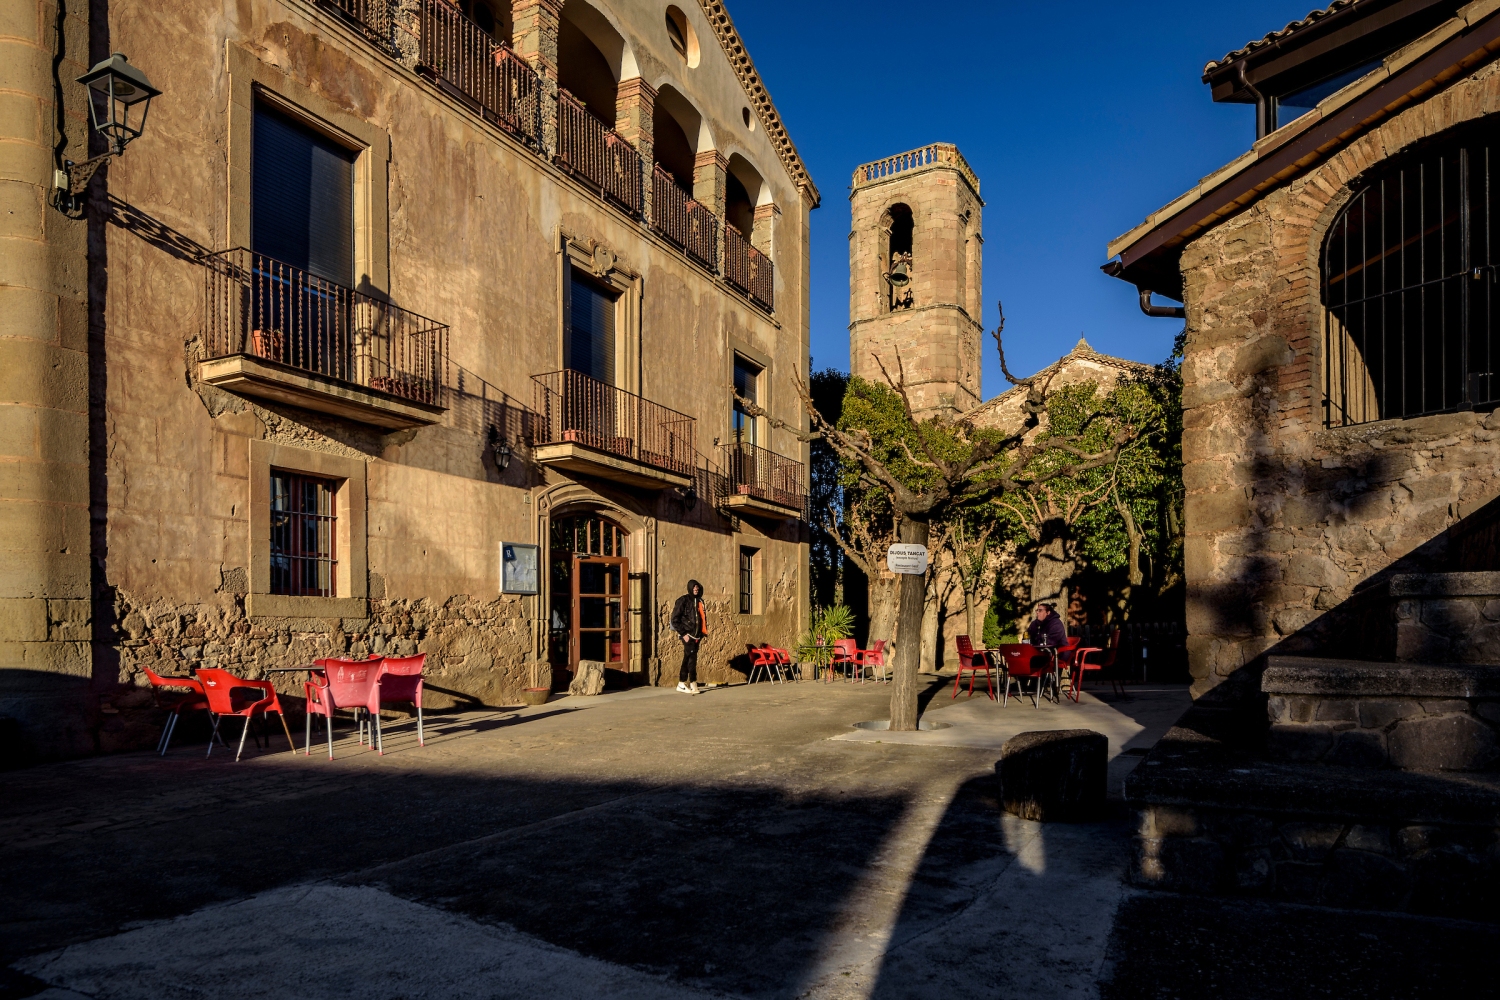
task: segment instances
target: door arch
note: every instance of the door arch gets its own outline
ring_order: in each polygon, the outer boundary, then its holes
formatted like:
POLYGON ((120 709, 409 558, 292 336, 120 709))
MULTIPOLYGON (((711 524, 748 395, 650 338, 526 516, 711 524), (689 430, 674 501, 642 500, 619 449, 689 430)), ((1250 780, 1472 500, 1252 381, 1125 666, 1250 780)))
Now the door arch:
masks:
POLYGON ((600 511, 588 510, 562 513, 551 518, 548 535, 549 608, 548 619, 548 658, 553 670, 554 684, 573 674, 580 659, 597 660, 606 663, 606 677, 618 684, 627 683, 631 669, 631 572, 628 550, 629 532, 600 511))

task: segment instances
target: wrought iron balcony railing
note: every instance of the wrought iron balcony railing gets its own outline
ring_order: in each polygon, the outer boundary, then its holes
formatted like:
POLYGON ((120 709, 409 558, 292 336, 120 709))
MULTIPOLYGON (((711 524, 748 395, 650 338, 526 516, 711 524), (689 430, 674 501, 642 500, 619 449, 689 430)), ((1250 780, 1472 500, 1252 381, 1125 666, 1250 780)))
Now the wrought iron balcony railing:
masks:
POLYGON ((535 445, 573 443, 683 475, 692 475, 695 467, 695 419, 576 371, 564 370, 533 376, 536 414, 532 439, 535 445))
MULTIPOLYGON (((496 41, 478 25, 445 0, 420 0, 420 30, 419 67, 440 84, 476 106, 484 117, 534 143, 540 136, 540 82, 530 67, 507 46, 496 41)), ((341 3, 363 3, 367 0, 337 0, 341 3)))
POLYGON ((244 248, 234 248, 205 258, 206 291, 205 338, 209 359, 246 355, 424 404, 440 406, 448 348, 448 326, 244 248))
POLYGON ((597 118, 566 90, 559 90, 558 115, 557 160, 569 172, 597 187, 601 196, 618 204, 632 214, 640 214, 642 207, 643 184, 640 154, 624 139, 597 118))
POLYGON ((357 25, 367 37, 388 51, 392 51, 393 7, 392 0, 321 0, 326 5, 332 8, 357 25))
POLYGON ((806 512, 806 484, 805 467, 802 463, 746 442, 721 445, 721 458, 726 474, 730 493, 750 496, 801 512, 806 512))
POLYGON ((707 208, 683 191, 668 172, 657 164, 653 170, 653 182, 651 216, 652 227, 696 261, 711 271, 717 271, 719 221, 707 208))
POLYGON ((769 312, 774 310, 774 268, 770 259, 750 244, 734 226, 726 223, 724 227, 725 240, 724 251, 724 277, 732 285, 747 293, 754 302, 769 312))

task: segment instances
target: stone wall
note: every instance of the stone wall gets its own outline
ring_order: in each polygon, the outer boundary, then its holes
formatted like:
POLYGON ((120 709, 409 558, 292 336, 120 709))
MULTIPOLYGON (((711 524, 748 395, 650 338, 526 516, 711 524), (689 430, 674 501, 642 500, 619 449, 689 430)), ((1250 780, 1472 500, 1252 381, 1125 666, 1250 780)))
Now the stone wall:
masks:
MULTIPOLYGON (((1310 625, 1351 598, 1357 588, 1470 515, 1500 492, 1500 463, 1496 463, 1500 416, 1460 413, 1325 429, 1321 363, 1323 323, 1318 267, 1323 237, 1362 172, 1418 140, 1500 109, 1500 67, 1492 63, 1405 110, 1350 144, 1316 169, 1268 192, 1185 247, 1181 259, 1187 309, 1183 437, 1189 648, 1195 695, 1202 696, 1275 647, 1280 652, 1314 651, 1326 638, 1310 625)), ((1253 676, 1227 690, 1247 696, 1256 690, 1253 676)))
MULTIPOLYGON (((789 172, 773 136, 742 124, 745 96, 735 66, 715 47, 691 75, 660 35, 660 10, 607 1, 650 88, 671 84, 700 107, 713 143, 752 162, 765 180, 762 200, 781 211, 771 242, 777 310, 770 316, 618 209, 353 30, 335 11, 293 0, 252 0, 227 16, 221 6, 197 0, 161 9, 101 9, 96 31, 162 88, 145 133, 94 182, 87 223, 74 223, 43 203, 50 180, 51 12, 26 0, 26 66, 36 70, 36 91, 25 115, 5 119, 3 136, 36 146, 27 181, 29 222, 67 235, 67 246, 32 250, 59 265, 56 276, 25 267, 26 254, 0 245, 5 274, 41 274, 49 284, 44 297, 8 294, 0 322, 22 324, 34 347, 2 368, 17 390, 0 398, 4 455, 49 468, 33 480, 57 509, 42 524, 37 499, 7 490, 0 527, 9 615, 0 615, 0 715, 21 721, 17 739, 0 757, 60 756, 151 742, 141 667, 219 663, 250 674, 332 653, 417 649, 428 653, 432 697, 458 704, 509 704, 547 654, 541 601, 498 594, 500 542, 547 542, 542 497, 568 486, 574 510, 620 511, 641 525, 632 562, 645 598, 632 620, 645 630, 640 680, 655 680, 660 667, 656 628, 689 575, 701 579, 717 608, 733 607, 740 544, 761 549, 767 599, 763 615, 722 614, 722 644, 705 651, 705 677, 729 680, 743 641, 793 642, 806 604, 806 544, 801 526, 743 523, 715 512, 707 489, 694 510, 674 491, 629 490, 535 466, 528 447, 535 375, 560 368, 565 239, 601 244, 641 285, 638 332, 619 377, 646 398, 695 417, 700 481, 729 437, 733 350, 742 348, 768 363, 762 405, 795 428, 804 418, 790 380, 807 356, 807 221, 817 193, 789 172), (437 425, 392 431, 221 391, 198 381, 205 347, 203 256, 248 240, 246 103, 265 92, 365 143, 355 173, 357 280, 398 306, 450 326, 444 411, 437 425), (267 478, 252 460, 257 446, 293 449, 363 471, 365 532, 341 558, 360 586, 297 618, 257 612, 251 513, 267 478), (43 694, 22 682, 40 675, 64 679, 70 714, 31 711, 43 694), (494 427, 515 450, 508 469, 498 468, 489 448, 494 427)), ((763 444, 805 463, 807 449, 791 434, 769 428, 763 444)), ((90 49, 82 22, 67 45, 70 59, 90 49)), ((65 81, 87 67, 64 63, 65 81)))

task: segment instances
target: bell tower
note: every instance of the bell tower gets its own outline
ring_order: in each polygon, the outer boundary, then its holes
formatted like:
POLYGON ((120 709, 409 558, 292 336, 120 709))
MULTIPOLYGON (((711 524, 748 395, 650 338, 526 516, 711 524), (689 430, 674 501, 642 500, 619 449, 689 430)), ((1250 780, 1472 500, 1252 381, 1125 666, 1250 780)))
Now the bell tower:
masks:
POLYGON ((896 379, 898 351, 909 396, 919 417, 964 412, 981 402, 981 201, 977 177, 955 145, 939 143, 862 165, 855 170, 851 192, 852 228, 850 235, 850 314, 851 374, 884 384, 880 364, 896 379))

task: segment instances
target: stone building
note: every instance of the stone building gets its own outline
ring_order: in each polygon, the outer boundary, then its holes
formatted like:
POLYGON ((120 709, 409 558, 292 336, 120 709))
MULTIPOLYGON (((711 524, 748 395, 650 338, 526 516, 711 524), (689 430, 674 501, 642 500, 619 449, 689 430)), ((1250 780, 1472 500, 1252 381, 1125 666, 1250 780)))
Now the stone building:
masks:
POLYGON ((1109 245, 1107 271, 1137 286, 1143 308, 1153 291, 1182 301, 1186 319, 1183 444, 1189 649, 1197 705, 1138 771, 1127 794, 1143 810, 1137 875, 1145 884, 1494 918, 1500 713, 1495 620, 1500 606, 1494 499, 1500 492, 1500 388, 1491 371, 1500 336, 1492 201, 1500 131, 1500 3, 1341 1, 1208 64, 1204 75, 1215 100, 1255 104, 1257 129, 1252 147, 1109 245))
POLYGON ((661 645, 671 604, 692 577, 704 582, 712 620, 700 667, 704 680, 728 680, 745 641, 791 642, 806 608, 805 445, 734 408, 733 388, 796 427, 803 418, 789 380, 808 360, 808 216, 819 197, 721 0, 671 5, 618 0, 277 0, 120 7, 17 0, 0 22, 0 187, 6 208, 0 230, 0 430, 5 488, 0 495, 0 738, 9 760, 151 744, 157 731, 143 670, 178 673, 209 664, 251 676, 323 655, 426 651, 430 703, 506 705, 530 684, 562 686, 579 659, 602 660, 617 683, 674 683, 678 653, 661 645), (77 76, 116 51, 158 88, 142 133, 92 177, 64 163, 105 151, 77 76))
POLYGON ((912 400, 920 415, 964 412, 980 402, 982 236, 979 180, 954 144, 939 143, 858 166, 854 173, 851 192, 850 275, 851 374, 883 384, 882 366, 896 379, 898 352, 912 400))

